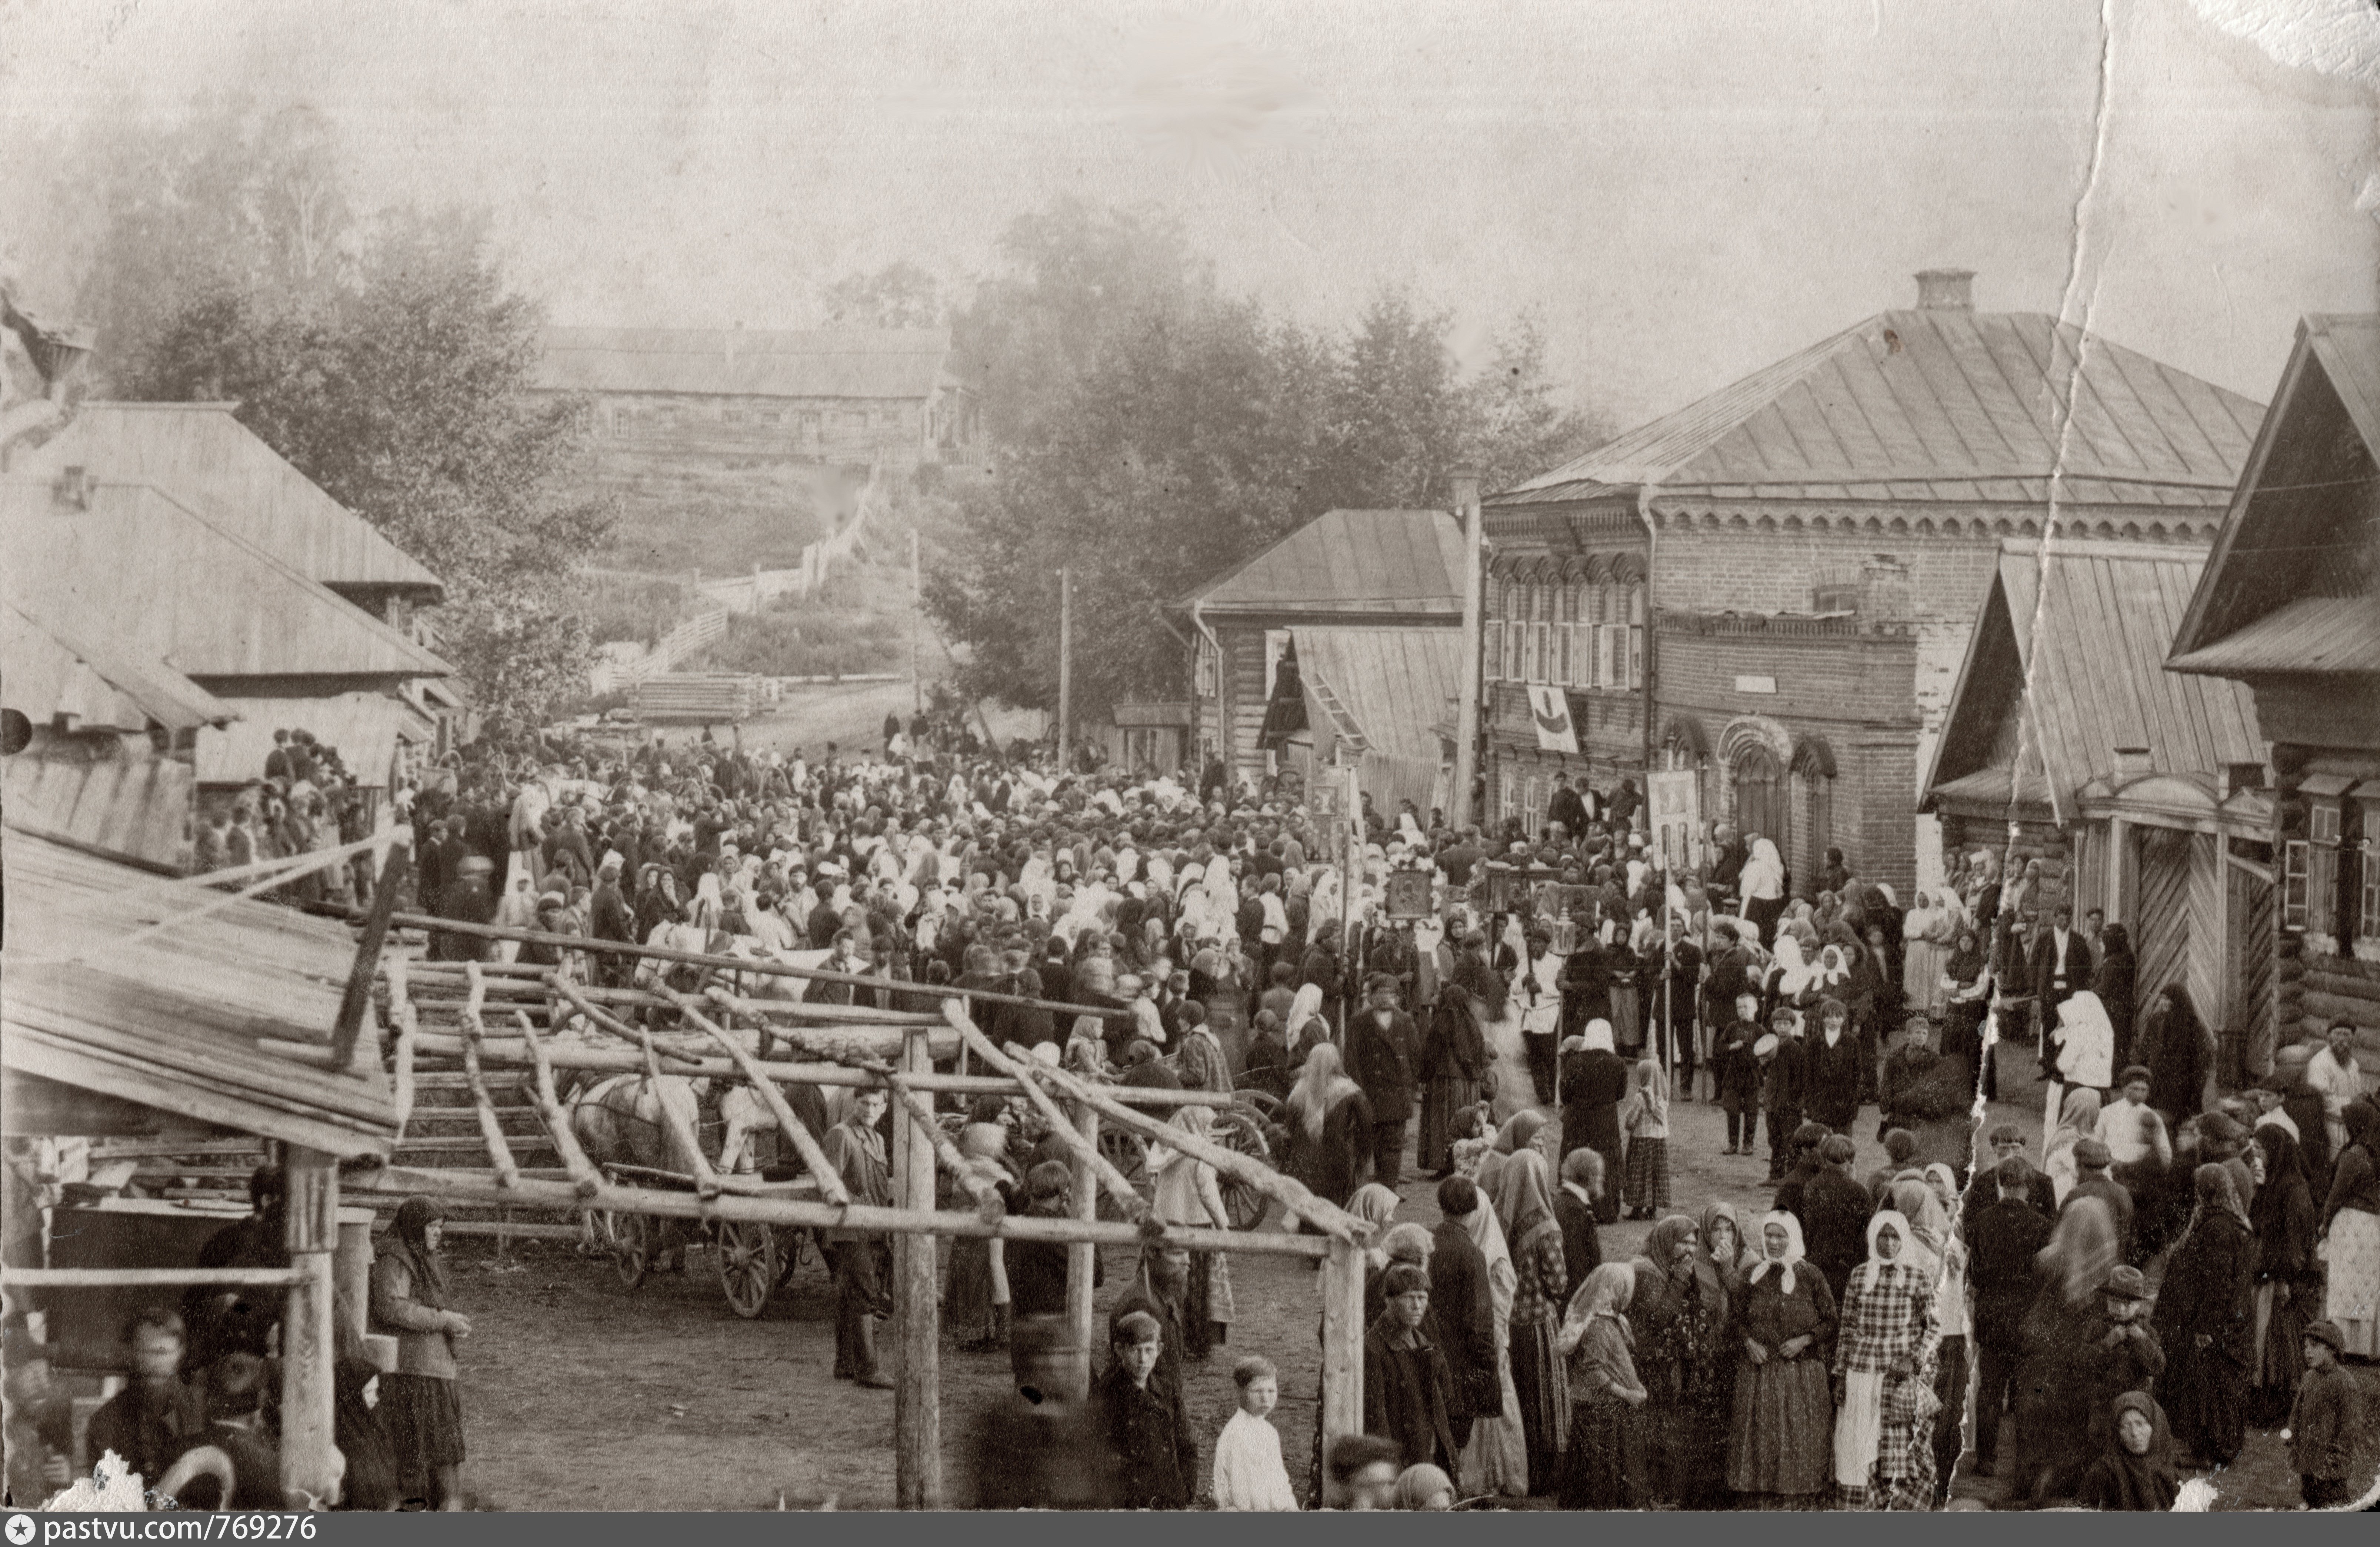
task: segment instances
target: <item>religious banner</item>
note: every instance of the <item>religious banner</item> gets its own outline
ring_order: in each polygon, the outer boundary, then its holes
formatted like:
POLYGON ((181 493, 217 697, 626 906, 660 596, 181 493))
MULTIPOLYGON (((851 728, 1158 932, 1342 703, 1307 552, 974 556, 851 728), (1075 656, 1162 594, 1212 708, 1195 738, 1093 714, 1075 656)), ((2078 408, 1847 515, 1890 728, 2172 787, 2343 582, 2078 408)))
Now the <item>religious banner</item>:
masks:
POLYGON ((1697 835, 1699 828, 1699 774, 1695 769, 1654 771, 1647 778, 1648 819, 1664 869, 1675 876, 1699 864, 1697 835))
POLYGON ((1528 689, 1529 700, 1539 749, 1575 756, 1580 751, 1565 693, 1560 686, 1552 684, 1531 684, 1528 689))

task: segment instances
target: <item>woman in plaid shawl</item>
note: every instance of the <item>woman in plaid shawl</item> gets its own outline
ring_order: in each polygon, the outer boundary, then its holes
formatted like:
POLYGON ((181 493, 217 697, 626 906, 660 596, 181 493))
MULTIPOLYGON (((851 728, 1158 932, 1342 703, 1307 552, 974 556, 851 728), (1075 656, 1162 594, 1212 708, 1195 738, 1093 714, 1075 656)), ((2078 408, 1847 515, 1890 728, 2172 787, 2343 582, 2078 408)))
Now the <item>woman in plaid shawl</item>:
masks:
POLYGON ((1934 1361, 1941 1335, 1934 1307, 1934 1267, 1912 1250, 1912 1227, 1897 1209, 1876 1213, 1867 1228, 1868 1259, 1850 1275, 1840 1318, 1835 1361, 1838 1408, 1835 1431, 1835 1475, 1839 1507, 1856 1509, 1930 1509, 1936 1468, 1931 1447, 1934 1420, 1940 1405, 1933 1391, 1934 1361))

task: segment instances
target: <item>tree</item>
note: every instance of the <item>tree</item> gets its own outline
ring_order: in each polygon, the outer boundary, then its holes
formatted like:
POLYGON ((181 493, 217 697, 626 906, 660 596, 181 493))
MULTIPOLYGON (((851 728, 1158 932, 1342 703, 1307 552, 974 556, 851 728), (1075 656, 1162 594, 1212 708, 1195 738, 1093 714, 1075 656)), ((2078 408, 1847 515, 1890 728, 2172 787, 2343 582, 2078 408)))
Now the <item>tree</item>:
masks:
POLYGON ((609 529, 609 507, 565 494, 583 443, 580 404, 530 392, 540 346, 540 309, 506 287, 480 217, 398 210, 364 224, 350 216, 332 126, 302 112, 262 120, 237 101, 200 106, 184 132, 128 131, 102 159, 113 169, 108 232, 84 293, 103 319, 110 390, 126 398, 168 401, 237 398, 240 420, 330 494, 443 577, 449 601, 433 621, 441 647, 485 713, 525 719, 541 716, 582 682, 593 647, 568 587, 578 563, 609 529))
POLYGON ((1482 472, 1482 489, 1500 491, 1551 470, 1613 437, 1617 429, 1606 418, 1560 405, 1544 366, 1545 344, 1540 326, 1534 313, 1523 312, 1495 341, 1493 360, 1470 386, 1473 442, 1465 453, 1482 472))
POLYGON ((994 450, 990 480, 962 490, 952 532, 927 574, 927 604, 950 637, 969 647, 961 682, 972 692, 1049 709, 1056 704, 1056 572, 1074 571, 1077 712, 1094 716, 1124 697, 1182 694, 1188 649, 1166 607, 1328 509, 1441 506, 1450 468, 1467 458, 1533 474, 1586 448, 1590 427, 1554 404, 1534 327, 1524 318, 1500 344, 1495 369, 1465 381, 1448 343, 1450 321, 1392 289, 1378 296, 1345 336, 1318 333, 1272 318, 1255 301, 1228 296, 1172 224, 1067 200, 1013 224, 1001 245, 1006 270, 979 284, 975 304, 954 323, 959 349, 978 369, 994 450))
POLYGON ((858 329, 931 329, 943 325, 944 314, 935 276, 903 260, 868 275, 853 274, 830 285, 824 293, 828 320, 832 327, 858 329))

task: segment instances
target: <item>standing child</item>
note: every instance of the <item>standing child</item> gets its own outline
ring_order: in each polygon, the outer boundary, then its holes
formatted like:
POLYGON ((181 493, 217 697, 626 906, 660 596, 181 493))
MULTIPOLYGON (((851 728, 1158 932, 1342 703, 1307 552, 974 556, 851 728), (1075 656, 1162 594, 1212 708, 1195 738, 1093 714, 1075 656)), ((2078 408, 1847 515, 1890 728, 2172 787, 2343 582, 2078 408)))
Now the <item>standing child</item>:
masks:
POLYGON ((1121 1508, 1186 1509, 1191 1504, 1190 1480, 1196 1472, 1196 1445, 1184 1426, 1179 1403, 1151 1385, 1160 1353, 1161 1332, 1155 1316, 1135 1310, 1116 1321, 1111 1339, 1114 1360, 1093 1391, 1113 1460, 1121 1508))
POLYGON ((2362 1440, 2362 1396, 2338 1361, 2346 1339, 2337 1324, 2326 1320, 2311 1323, 2304 1331, 2302 1346, 2306 1367, 2284 1436, 2289 1445, 2292 1464, 2300 1474, 2302 1497, 2309 1508, 2334 1508, 2350 1503, 2349 1464, 2362 1440))
POLYGON ((1639 1060, 1631 1075, 1632 1091, 1621 1106, 1621 1121, 1628 1141, 1624 1169, 1625 1191, 1634 1217, 1650 1220, 1670 1206, 1670 1177, 1667 1154, 1668 1081, 1658 1060, 1649 1058, 1639 1060))
POLYGON ((1212 1476, 1212 1489, 1217 1509, 1228 1511, 1295 1511, 1298 1506, 1285 1470, 1279 1434, 1268 1420, 1278 1400, 1278 1372, 1272 1362, 1258 1356, 1241 1360, 1232 1372, 1239 1394, 1239 1408, 1218 1437, 1212 1476))
POLYGON ((1735 1021, 1720 1031, 1712 1060, 1718 1102, 1726 1115, 1729 1155, 1753 1154, 1760 1097, 1761 1066, 1754 1051, 1762 1034, 1758 1021, 1759 996, 1746 991, 1734 998, 1735 1021))
POLYGON ((1755 1045, 1770 1045, 1767 1053, 1757 1055, 1764 1068, 1762 1096, 1770 1151, 1769 1184, 1784 1181, 1791 1154, 1791 1139, 1803 1121, 1805 1069, 1803 1050, 1799 1038, 1800 1015, 1790 1006, 1779 1005, 1771 1014, 1771 1033, 1755 1045))

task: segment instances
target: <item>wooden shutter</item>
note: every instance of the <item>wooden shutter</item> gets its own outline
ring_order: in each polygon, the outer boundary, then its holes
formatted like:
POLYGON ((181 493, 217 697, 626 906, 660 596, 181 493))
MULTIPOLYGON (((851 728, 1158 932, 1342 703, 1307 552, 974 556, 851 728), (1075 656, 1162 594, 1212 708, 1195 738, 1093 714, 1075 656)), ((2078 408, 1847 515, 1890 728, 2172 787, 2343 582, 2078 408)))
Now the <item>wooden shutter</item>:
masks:
POLYGON ((1503 677, 1502 659, 1504 623, 1499 620, 1489 620, 1483 624, 1483 676, 1488 680, 1500 680, 1503 677))

